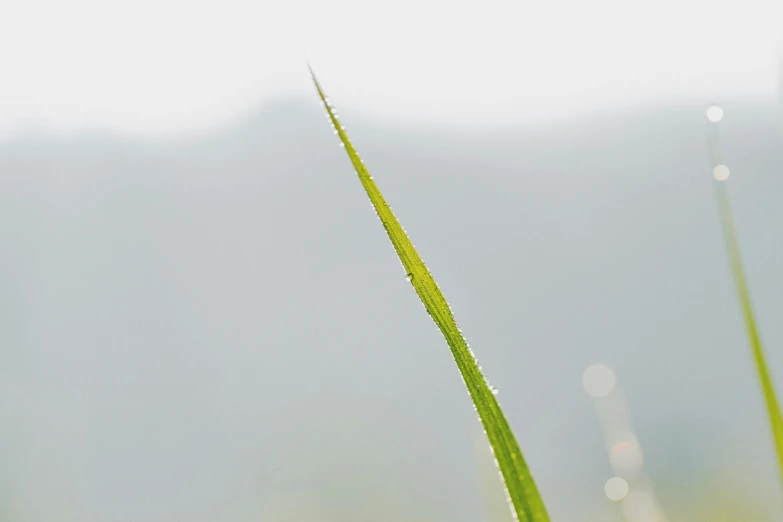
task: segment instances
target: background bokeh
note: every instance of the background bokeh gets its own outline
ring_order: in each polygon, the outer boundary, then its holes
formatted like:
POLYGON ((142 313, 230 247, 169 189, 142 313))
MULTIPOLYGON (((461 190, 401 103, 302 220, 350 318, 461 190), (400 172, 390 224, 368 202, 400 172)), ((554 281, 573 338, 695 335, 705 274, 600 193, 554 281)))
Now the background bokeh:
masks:
POLYGON ((773 374, 783 376, 781 197, 783 161, 772 4, 688 3, 621 11, 618 4, 531 6, 351 5, 161 5, 157 20, 150 5, 102 7, 84 1, 60 6, 15 3, 16 25, 3 16, 7 77, 0 89, 0 347, 0 517, 15 522, 228 522, 507 521, 495 472, 472 407, 445 343, 418 301, 315 97, 301 52, 307 51, 359 152, 441 286, 507 413, 555 521, 624 521, 621 505, 606 498, 604 483, 614 475, 604 434, 606 408, 583 390, 583 373, 590 364, 607 364, 617 378, 615 390, 643 451, 644 476, 670 521, 779 520, 783 513, 775 457, 722 243, 707 151, 708 105, 724 107, 720 132, 743 255, 773 374))

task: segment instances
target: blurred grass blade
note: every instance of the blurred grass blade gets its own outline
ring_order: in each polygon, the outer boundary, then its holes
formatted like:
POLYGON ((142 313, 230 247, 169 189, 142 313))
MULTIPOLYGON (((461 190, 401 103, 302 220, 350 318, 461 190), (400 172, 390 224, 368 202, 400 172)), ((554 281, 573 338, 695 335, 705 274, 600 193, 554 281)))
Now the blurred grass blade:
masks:
POLYGON ((757 373, 765 401, 777 454, 780 474, 783 481, 783 420, 764 352, 753 311, 748 288, 744 273, 725 181, 716 183, 716 193, 722 226, 737 292, 757 373))
POLYGON ((311 68, 312 79, 329 117, 353 165, 358 176, 388 235, 412 285, 428 312, 442 333, 452 353, 482 423, 502 476, 511 505, 512 511, 520 522, 545 522, 549 520, 545 507, 515 438, 493 393, 494 389, 489 386, 462 334, 442 293, 354 149, 311 68))

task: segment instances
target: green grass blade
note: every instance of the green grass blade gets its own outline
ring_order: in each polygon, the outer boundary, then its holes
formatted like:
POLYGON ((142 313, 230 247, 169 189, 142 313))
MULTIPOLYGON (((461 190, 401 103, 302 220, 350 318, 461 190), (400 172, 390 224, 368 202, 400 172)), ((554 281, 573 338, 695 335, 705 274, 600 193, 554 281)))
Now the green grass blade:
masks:
POLYGON ((407 277, 428 312, 446 340, 473 402, 487 436, 506 488, 512 511, 520 522, 545 522, 549 520, 544 504, 515 438, 501 409, 474 356, 460 330, 444 297, 434 279, 428 270, 357 154, 321 87, 311 69, 312 78, 329 117, 382 224, 406 272, 407 277))
POLYGON ((783 420, 770 373, 766 360, 760 336, 757 328, 748 288, 744 273, 725 181, 716 183, 716 193, 721 221, 727 249, 728 256, 730 261, 739 301, 755 366, 765 402, 778 459, 779 470, 783 480, 783 420))
POLYGON ((508 503, 504 495, 502 480, 498 473, 492 457, 487 451, 486 438, 477 427, 473 437, 475 458, 477 463, 480 486, 485 513, 485 522, 513 522, 513 518, 508 508, 508 503))

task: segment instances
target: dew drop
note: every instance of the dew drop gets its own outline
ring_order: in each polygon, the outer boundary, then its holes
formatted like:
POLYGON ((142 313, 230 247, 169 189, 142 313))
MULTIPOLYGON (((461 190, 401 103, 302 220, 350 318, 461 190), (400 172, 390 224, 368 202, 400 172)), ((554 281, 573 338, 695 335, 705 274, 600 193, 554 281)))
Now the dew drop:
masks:
POLYGON ((724 113, 723 109, 720 106, 714 105, 708 108, 706 113, 708 118, 710 122, 716 123, 722 120, 724 113))
POLYGON ((720 164, 716 166, 713 171, 713 174, 716 180, 720 181, 724 181, 729 177, 730 173, 729 168, 725 165, 720 164))
POLYGON ((628 477, 633 476, 641 470, 643 466, 643 454, 640 447, 636 444, 628 442, 621 442, 612 447, 610 451, 610 463, 615 473, 628 477))
POLYGON ((582 378, 583 387, 588 394, 596 398, 601 398, 610 394, 614 388, 616 383, 616 378, 614 373, 610 368, 603 364, 596 364, 588 367, 584 372, 582 378))
POLYGON ((626 480, 619 476, 615 476, 606 482, 604 490, 607 497, 611 500, 617 502, 623 499, 628 494, 629 486, 626 480))

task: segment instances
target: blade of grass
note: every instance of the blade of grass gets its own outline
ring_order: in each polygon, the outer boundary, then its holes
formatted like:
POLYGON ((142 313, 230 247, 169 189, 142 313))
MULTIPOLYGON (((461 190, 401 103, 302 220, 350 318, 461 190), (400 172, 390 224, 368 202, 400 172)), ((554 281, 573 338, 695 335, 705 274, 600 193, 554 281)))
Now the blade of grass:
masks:
POLYGON ((486 439, 477 426, 473 436, 475 458, 479 473, 479 478, 485 513, 485 522, 513 522, 513 518, 508 508, 508 503, 504 495, 502 480, 498 473, 491 454, 487 450, 486 439))
POLYGON ((476 359, 463 336, 441 291, 356 152, 311 68, 310 70, 314 84, 343 146, 406 272, 407 277, 427 311, 443 335, 451 351, 485 431, 502 477, 513 515, 521 522, 549 522, 549 516, 513 433, 490 387, 480 369, 476 359))
POLYGON ((783 420, 770 373, 766 360, 762 343, 756 324, 748 287, 744 273, 725 180, 719 181, 716 184, 716 193, 721 223, 740 305, 757 374, 765 402, 778 459, 779 470, 783 480, 783 420))

